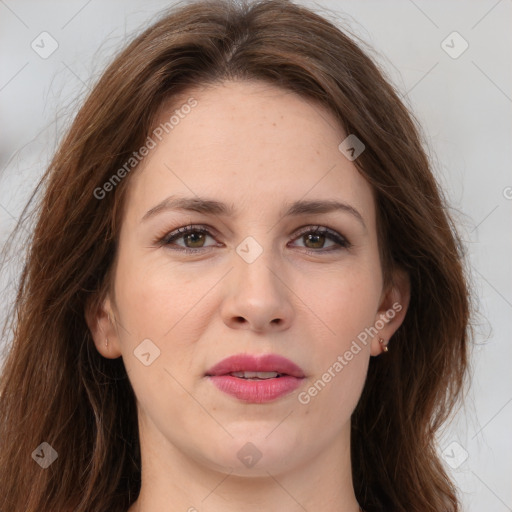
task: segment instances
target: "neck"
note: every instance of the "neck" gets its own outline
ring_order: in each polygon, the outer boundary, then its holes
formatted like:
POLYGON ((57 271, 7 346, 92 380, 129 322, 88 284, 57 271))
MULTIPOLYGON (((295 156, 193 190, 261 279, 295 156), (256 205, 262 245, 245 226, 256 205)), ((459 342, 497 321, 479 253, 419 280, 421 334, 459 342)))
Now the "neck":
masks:
POLYGON ((264 510, 285 510, 291 512, 303 512, 307 510, 321 510, 325 512, 360 512, 353 488, 350 459, 350 432, 348 428, 331 444, 310 458, 295 464, 291 462, 287 471, 273 471, 278 467, 269 463, 262 465, 254 475, 240 474, 229 468, 215 468, 175 448, 163 439, 154 446, 141 446, 142 470, 142 483, 139 498, 127 512, 145 512, 174 511, 199 512, 203 510, 210 512, 260 512, 264 510))

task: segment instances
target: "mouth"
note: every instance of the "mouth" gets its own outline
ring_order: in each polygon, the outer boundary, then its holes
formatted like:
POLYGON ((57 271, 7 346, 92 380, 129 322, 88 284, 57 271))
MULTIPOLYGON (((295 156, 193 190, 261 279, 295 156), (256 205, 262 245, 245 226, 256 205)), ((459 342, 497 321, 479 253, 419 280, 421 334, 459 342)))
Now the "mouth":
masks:
POLYGON ((278 355, 270 354, 258 357, 247 354, 241 354, 226 358, 206 372, 205 376, 221 391, 245 402, 260 403, 271 401, 290 393, 297 388, 305 377, 303 370, 297 365, 288 359, 278 355))
POLYGON ((206 376, 213 376, 230 375, 239 378, 254 380, 263 380, 288 376, 299 378, 305 378, 303 370, 292 361, 282 356, 275 354, 268 354, 261 356, 255 356, 248 354, 239 354, 224 359, 211 368, 206 372, 206 376))
POLYGON ((288 374, 283 374, 276 372, 271 371, 269 372, 258 372, 243 371, 239 372, 232 372, 226 375, 231 375, 231 376, 248 380, 254 380, 258 381, 261 380, 265 380, 273 378, 278 378, 288 374))

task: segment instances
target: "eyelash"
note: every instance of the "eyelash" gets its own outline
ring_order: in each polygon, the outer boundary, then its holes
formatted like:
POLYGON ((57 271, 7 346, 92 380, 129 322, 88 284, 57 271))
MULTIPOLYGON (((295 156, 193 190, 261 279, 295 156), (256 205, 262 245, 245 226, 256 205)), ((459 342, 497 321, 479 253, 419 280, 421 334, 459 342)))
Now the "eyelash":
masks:
MULTIPOLYGON (((200 248, 170 247, 172 242, 181 239, 185 235, 192 233, 199 233, 214 237, 206 226, 200 225, 190 225, 181 227, 156 239, 154 243, 159 246, 168 246, 172 250, 176 250, 186 254, 196 254, 212 248, 213 246, 200 248)), ((326 235, 332 241, 336 242, 339 246, 338 248, 319 249, 317 250, 305 248, 304 252, 308 254, 316 254, 337 251, 350 248, 351 246, 350 242, 343 236, 331 229, 323 226, 318 226, 314 227, 308 226, 300 231, 291 241, 295 240, 307 234, 326 235)))

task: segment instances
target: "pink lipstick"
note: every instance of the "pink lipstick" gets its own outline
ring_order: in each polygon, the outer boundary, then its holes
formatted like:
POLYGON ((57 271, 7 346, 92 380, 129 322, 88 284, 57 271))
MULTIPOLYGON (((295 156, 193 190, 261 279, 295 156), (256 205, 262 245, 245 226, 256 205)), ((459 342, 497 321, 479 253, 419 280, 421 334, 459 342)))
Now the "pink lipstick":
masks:
POLYGON ((227 358, 221 361, 206 372, 206 377, 220 390, 243 401, 254 403, 263 403, 271 401, 290 393, 298 387, 305 376, 301 368, 287 358, 274 354, 268 354, 259 357, 247 354, 239 354, 227 358))

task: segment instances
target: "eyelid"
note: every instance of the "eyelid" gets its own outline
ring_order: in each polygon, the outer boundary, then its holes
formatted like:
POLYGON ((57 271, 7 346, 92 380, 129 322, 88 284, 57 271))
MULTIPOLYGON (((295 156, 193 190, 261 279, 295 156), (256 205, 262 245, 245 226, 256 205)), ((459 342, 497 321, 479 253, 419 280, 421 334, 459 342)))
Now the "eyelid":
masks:
MULTIPOLYGON (((185 235, 192 232, 198 232, 203 233, 213 238, 218 237, 218 232, 213 228, 211 226, 198 224, 191 224, 189 225, 181 226, 171 231, 167 231, 161 236, 156 237, 155 244, 165 246, 170 245, 170 241, 174 238, 175 239, 179 239, 185 235)), ((192 250, 194 251, 208 249, 204 248, 193 249, 184 247, 183 250, 192 250)))

